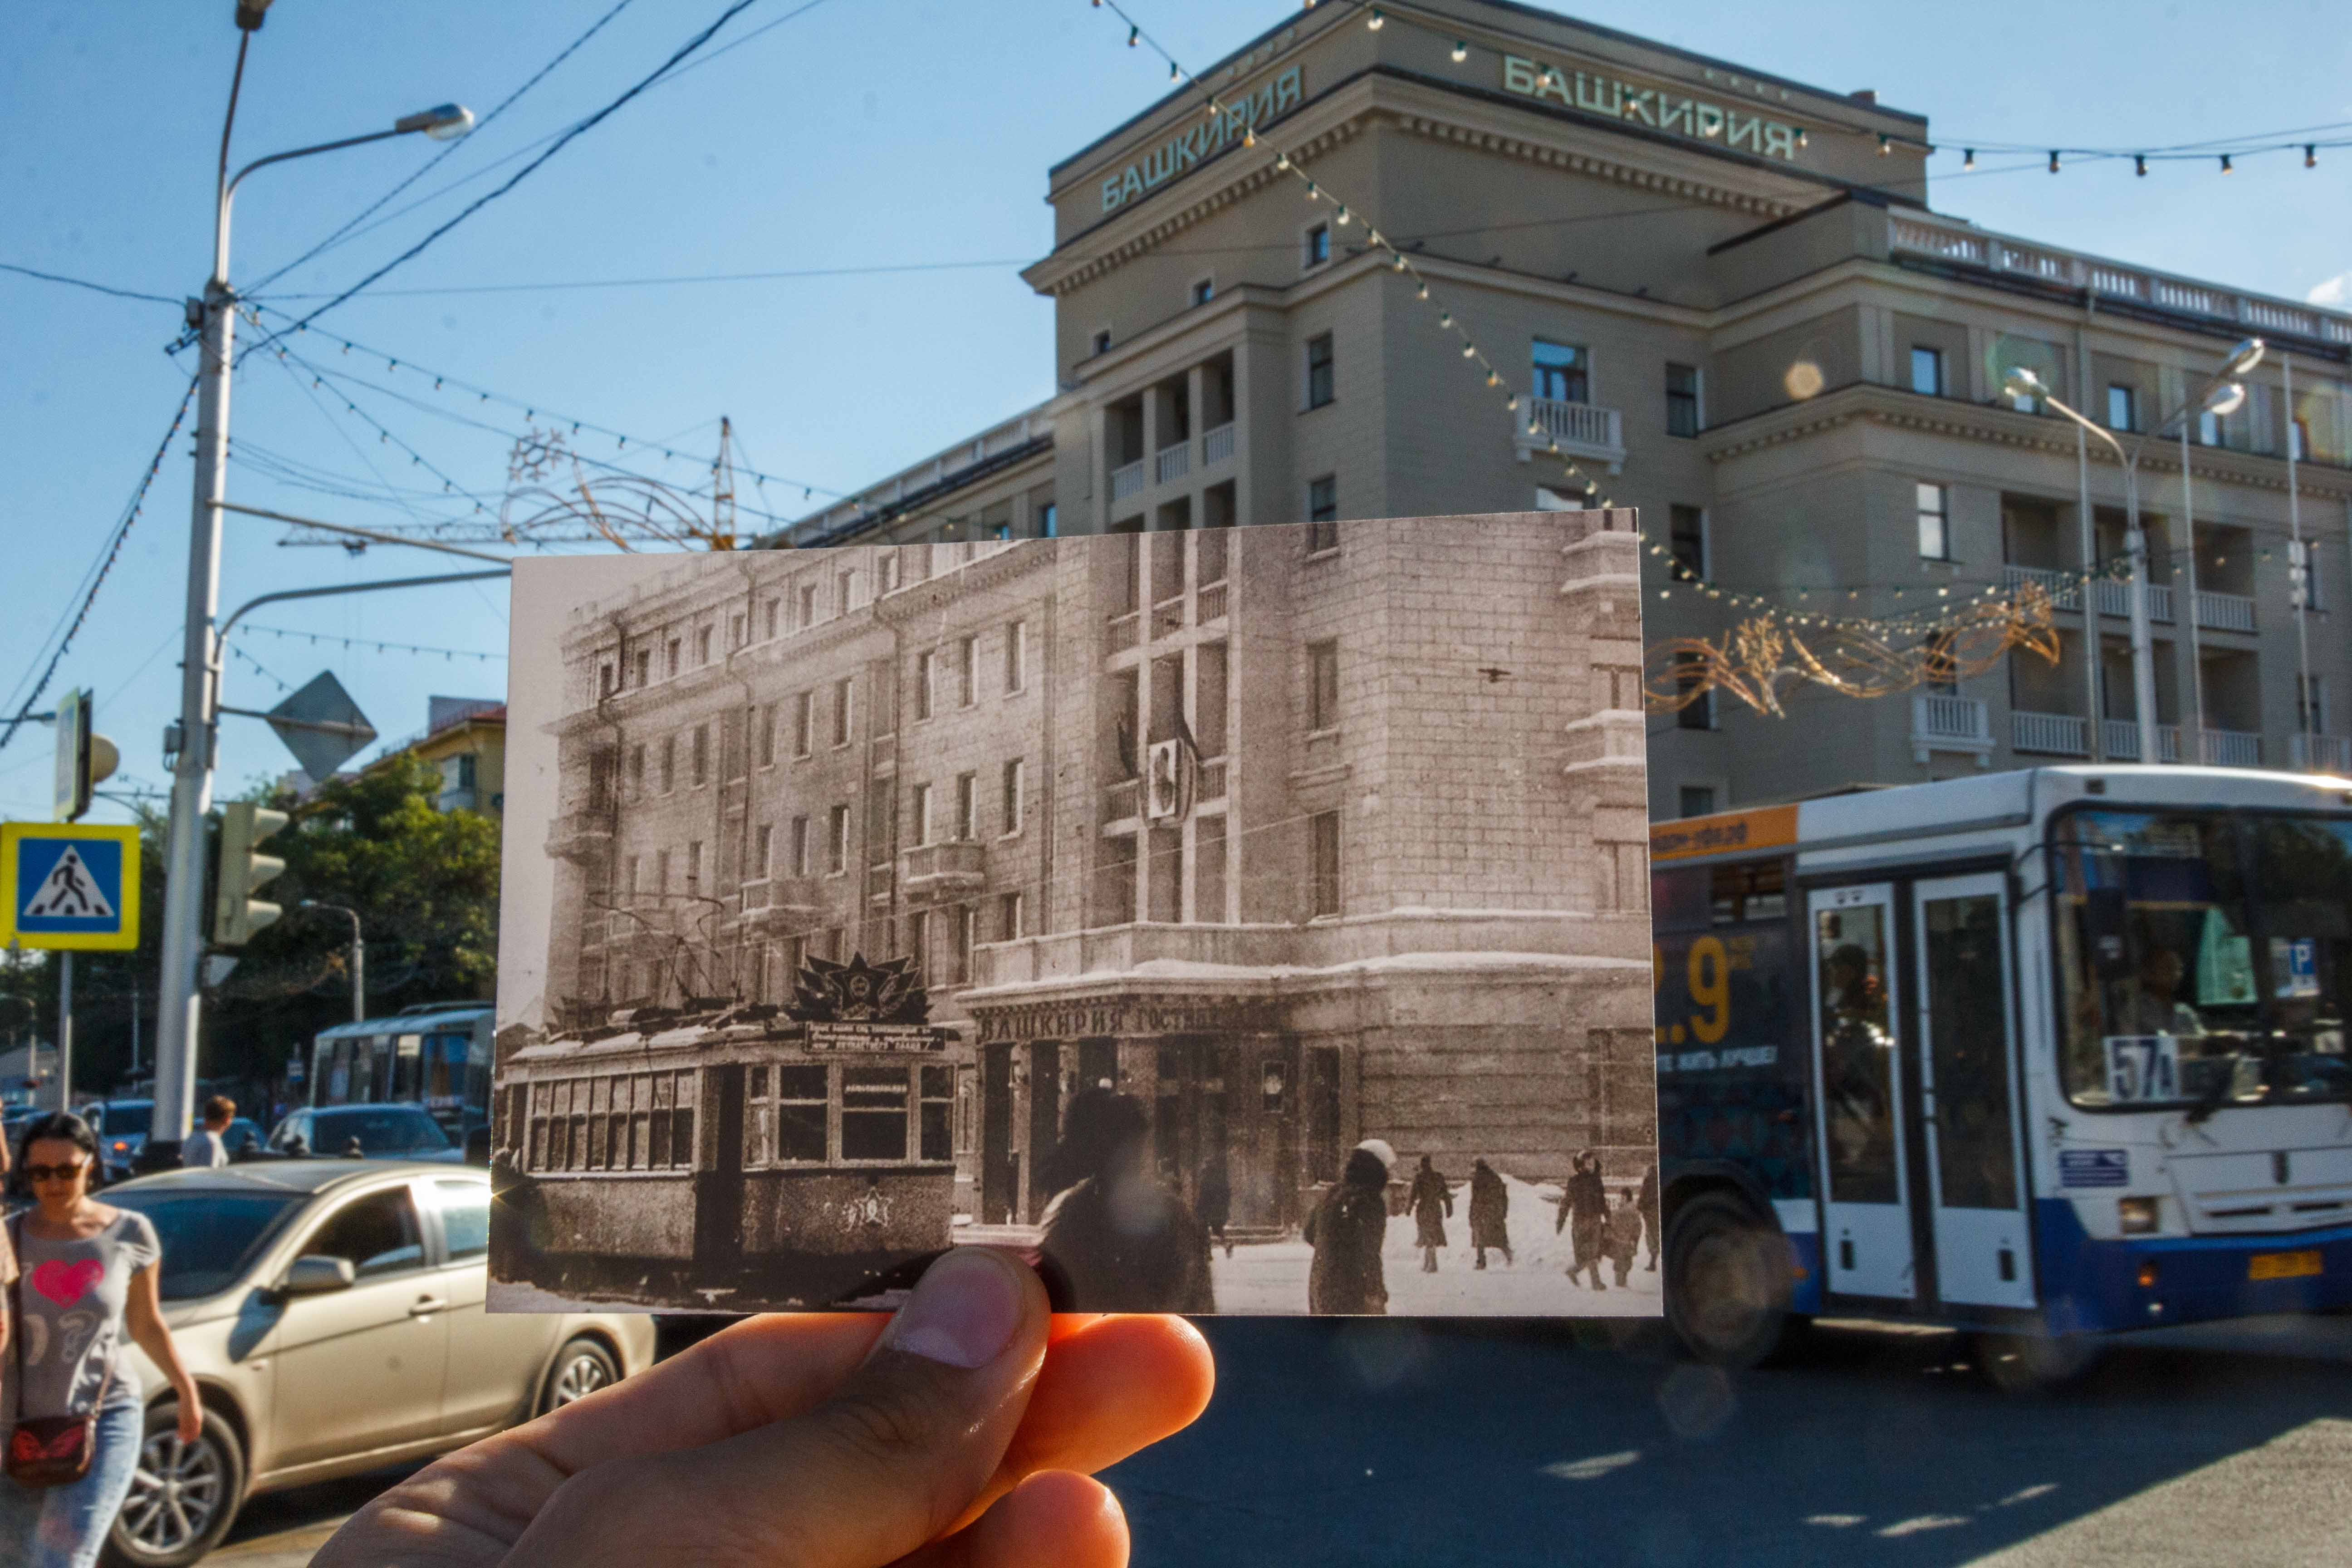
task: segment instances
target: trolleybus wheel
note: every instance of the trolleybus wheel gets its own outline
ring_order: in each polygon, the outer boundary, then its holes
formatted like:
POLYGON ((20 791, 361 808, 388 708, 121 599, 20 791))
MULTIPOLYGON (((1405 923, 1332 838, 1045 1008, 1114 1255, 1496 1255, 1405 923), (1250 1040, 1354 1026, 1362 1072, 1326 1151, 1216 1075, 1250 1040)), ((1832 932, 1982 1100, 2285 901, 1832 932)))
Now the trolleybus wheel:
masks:
POLYGON ((1767 1360, 1780 1345, 1789 1321, 1786 1243, 1746 1205, 1727 1194, 1710 1193, 1692 1198, 1678 1208, 1667 1237, 1664 1310, 1674 1332, 1690 1354, 1702 1363, 1734 1369, 1750 1368, 1767 1360))

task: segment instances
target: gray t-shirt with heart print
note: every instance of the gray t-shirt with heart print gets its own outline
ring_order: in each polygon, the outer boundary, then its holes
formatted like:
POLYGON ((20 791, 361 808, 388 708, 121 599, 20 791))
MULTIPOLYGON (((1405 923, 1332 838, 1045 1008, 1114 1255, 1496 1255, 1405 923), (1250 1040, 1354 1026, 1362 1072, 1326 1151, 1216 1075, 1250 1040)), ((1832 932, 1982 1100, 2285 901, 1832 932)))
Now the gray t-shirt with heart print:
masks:
MULTIPOLYGON (((40 1417, 85 1414, 95 1406, 104 1390, 109 1397, 139 1393, 125 1357, 128 1345, 126 1310, 131 1278, 161 1257, 160 1241, 148 1216, 125 1208, 96 1234, 75 1240, 48 1240, 31 1233, 26 1214, 11 1220, 8 1227, 17 1253, 22 1382, 8 1404, 9 1416, 40 1417)), ((19 1363, 13 1352, 7 1357, 12 1382, 19 1363)))

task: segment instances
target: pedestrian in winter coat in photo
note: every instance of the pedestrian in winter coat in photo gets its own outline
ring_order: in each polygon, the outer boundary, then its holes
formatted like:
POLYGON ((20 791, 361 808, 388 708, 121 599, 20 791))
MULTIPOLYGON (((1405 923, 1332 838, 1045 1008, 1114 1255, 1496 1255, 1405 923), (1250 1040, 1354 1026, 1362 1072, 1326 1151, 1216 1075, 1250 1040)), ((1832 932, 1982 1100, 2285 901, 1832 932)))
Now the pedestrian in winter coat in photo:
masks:
POLYGON ((1423 1254, 1423 1272, 1437 1272, 1436 1252, 1448 1245, 1444 1221, 1453 1214, 1453 1196, 1446 1179, 1434 1170, 1431 1155, 1423 1154, 1408 1198, 1417 1226, 1417 1243, 1423 1254))
POLYGON ((1646 1170, 1639 1191, 1639 1205, 1643 1223, 1648 1259, 1644 1271, 1657 1270, 1662 1232, 1658 1165, 1654 1162, 1646 1170))
POLYGON ((1507 1224, 1510 1194, 1500 1176, 1482 1159, 1475 1160, 1471 1179, 1468 1214, 1471 1244, 1475 1250, 1475 1269, 1486 1268, 1486 1253, 1490 1247, 1500 1251, 1507 1266, 1514 1262, 1507 1224))
POLYGON ((1233 1255, 1234 1246, 1226 1232, 1231 1214, 1232 1192, 1227 1161, 1223 1151, 1218 1151, 1200 1170, 1196 1190, 1200 1221, 1209 1235, 1212 1246, 1222 1244, 1229 1259, 1233 1255))
POLYGON ((1309 1311, 1318 1314, 1384 1314, 1388 1299, 1381 1254, 1388 1216, 1386 1189, 1394 1155, 1381 1140, 1368 1140, 1350 1153, 1340 1180, 1327 1192, 1305 1222, 1305 1238, 1315 1250, 1309 1276, 1309 1311))
POLYGON ((1047 1164, 1048 1182, 1057 1190, 1045 1211, 1040 1266, 1057 1311, 1214 1312, 1206 1230, 1183 1202, 1152 1177, 1149 1116, 1136 1098, 1101 1088, 1078 1091, 1066 1108, 1061 1138, 1047 1164))
POLYGON ((1589 1267, 1593 1289, 1606 1291, 1601 1270, 1608 1205, 1598 1154, 1589 1151, 1577 1155, 1555 1225, 1556 1235, 1564 1226, 1570 1232, 1573 1258, 1567 1273, 1570 1279, 1579 1280, 1589 1267))
POLYGON ((1607 1218, 1607 1253, 1614 1270, 1615 1282, 1620 1289, 1626 1288, 1630 1272, 1638 1251, 1643 1228, 1635 1190, 1630 1187, 1622 1191, 1618 1206, 1609 1211, 1607 1218))

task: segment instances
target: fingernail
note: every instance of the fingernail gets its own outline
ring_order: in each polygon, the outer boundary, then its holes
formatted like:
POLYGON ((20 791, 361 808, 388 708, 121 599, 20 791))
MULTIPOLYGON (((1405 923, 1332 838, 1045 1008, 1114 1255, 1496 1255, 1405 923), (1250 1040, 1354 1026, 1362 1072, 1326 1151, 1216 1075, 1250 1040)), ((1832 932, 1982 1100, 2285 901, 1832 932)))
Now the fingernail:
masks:
POLYGON ((1018 1265, 978 1246, 952 1247, 930 1266, 881 1341, 882 1346, 960 1368, 978 1368, 995 1359, 1010 1343, 1019 1325, 1023 1306, 1021 1283, 1013 1271, 1018 1265))

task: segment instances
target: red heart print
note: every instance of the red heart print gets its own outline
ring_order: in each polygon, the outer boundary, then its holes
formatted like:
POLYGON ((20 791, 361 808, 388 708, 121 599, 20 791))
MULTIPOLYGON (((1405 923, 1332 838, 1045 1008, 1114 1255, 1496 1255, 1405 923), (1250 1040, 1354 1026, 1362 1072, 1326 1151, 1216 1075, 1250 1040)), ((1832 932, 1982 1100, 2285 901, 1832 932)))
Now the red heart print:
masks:
POLYGON ((99 1260, 86 1258, 70 1263, 54 1259, 44 1261, 33 1270, 30 1278, 35 1289, 61 1308, 71 1306, 102 1278, 105 1268, 99 1260))

